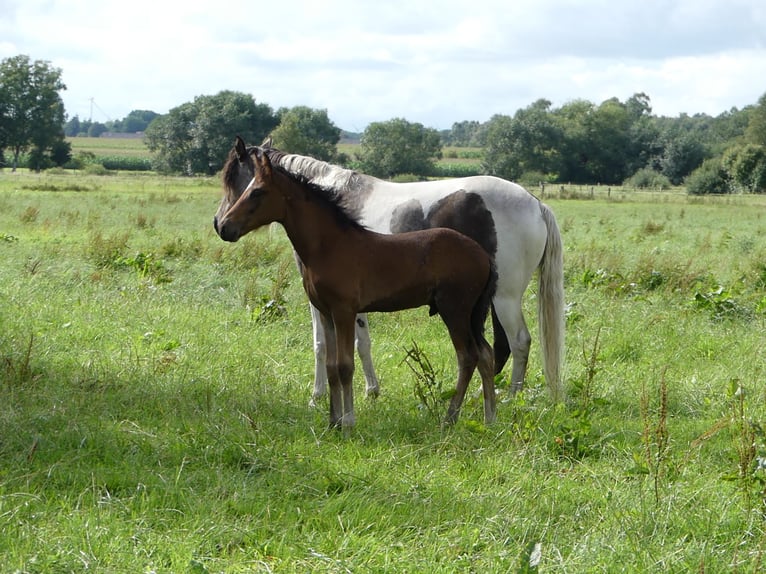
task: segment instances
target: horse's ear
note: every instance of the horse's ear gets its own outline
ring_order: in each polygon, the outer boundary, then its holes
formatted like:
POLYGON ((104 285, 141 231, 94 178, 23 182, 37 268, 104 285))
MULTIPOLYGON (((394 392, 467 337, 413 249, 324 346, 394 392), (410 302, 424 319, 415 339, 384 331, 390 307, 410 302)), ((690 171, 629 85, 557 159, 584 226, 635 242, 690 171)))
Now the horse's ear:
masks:
POLYGON ((256 157, 258 168, 261 173, 262 179, 271 179, 272 173, 272 167, 271 162, 268 156, 262 148, 257 148, 256 157))
POLYGON ((244 162, 247 156, 247 149, 244 140, 237 134, 235 141, 234 147, 234 151, 236 154, 240 162, 244 162))
POLYGON ((273 140, 271 136, 269 135, 262 142, 260 147, 264 148, 269 149, 273 148, 273 140))

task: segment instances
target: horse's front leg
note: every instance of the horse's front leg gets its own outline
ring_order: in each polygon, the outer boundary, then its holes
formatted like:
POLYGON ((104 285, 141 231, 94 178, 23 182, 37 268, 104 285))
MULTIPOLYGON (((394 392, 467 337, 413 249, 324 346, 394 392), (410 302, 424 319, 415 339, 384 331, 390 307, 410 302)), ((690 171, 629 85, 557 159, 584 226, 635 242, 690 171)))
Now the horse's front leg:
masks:
POLYGON ((336 339, 336 362, 338 375, 342 389, 343 403, 342 427, 351 429, 355 424, 353 379, 354 369, 354 350, 356 313, 349 314, 343 313, 333 315, 336 339))
POLYGON ((354 327, 353 314, 350 319, 337 321, 322 315, 321 320, 324 328, 327 348, 326 360, 329 388, 330 428, 347 427, 354 427, 355 421, 353 398, 353 375, 354 327))
POLYGON ((310 303, 312 323, 315 366, 315 373, 313 391, 309 406, 314 407, 319 399, 326 393, 327 381, 327 367, 326 363, 327 347, 325 329, 320 312, 310 303))
POLYGON ((379 394, 379 385, 372 360, 371 351, 371 342, 369 330, 369 325, 366 314, 358 314, 356 318, 356 323, 355 327, 357 352, 362 362, 366 385, 366 393, 368 397, 377 397, 379 394))
POLYGON ((320 313, 320 321, 324 332, 327 355, 326 356, 326 376, 329 386, 329 424, 331 428, 338 427, 341 425, 343 410, 343 397, 336 359, 337 354, 336 349, 336 334, 332 319, 320 313))

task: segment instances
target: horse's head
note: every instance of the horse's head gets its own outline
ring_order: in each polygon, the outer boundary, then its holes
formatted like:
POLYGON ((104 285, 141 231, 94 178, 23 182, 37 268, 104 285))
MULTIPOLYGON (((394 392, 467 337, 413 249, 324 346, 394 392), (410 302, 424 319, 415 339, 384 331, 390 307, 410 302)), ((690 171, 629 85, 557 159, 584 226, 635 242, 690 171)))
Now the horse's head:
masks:
POLYGON ((223 182, 224 194, 214 219, 214 227, 221 238, 227 241, 236 241, 245 234, 277 219, 279 215, 278 209, 274 201, 275 194, 271 192, 273 175, 271 162, 262 148, 258 147, 247 148, 243 140, 238 136, 224 168, 223 182))

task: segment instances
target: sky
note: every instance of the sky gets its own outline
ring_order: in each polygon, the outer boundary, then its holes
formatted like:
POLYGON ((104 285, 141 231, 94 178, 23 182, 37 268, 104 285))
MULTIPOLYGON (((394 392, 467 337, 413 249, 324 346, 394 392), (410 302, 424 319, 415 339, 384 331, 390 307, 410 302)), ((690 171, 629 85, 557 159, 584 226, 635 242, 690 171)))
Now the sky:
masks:
POLYGON ((614 96, 623 102, 639 91, 649 95, 654 115, 675 117, 682 113, 715 115, 756 103, 766 92, 766 0, 445 0, 331 0, 248 2, 133 0, 0 0, 0 60, 22 54, 60 68, 67 90, 61 93, 68 115, 101 122, 120 119, 136 108, 164 113, 199 96, 231 90, 247 93, 275 109, 303 105, 326 110, 330 119, 341 129, 361 133, 369 123, 401 118, 437 129, 448 129, 456 122, 471 120, 484 122, 496 114, 510 115, 544 97, 556 108, 579 98, 597 104, 614 96))

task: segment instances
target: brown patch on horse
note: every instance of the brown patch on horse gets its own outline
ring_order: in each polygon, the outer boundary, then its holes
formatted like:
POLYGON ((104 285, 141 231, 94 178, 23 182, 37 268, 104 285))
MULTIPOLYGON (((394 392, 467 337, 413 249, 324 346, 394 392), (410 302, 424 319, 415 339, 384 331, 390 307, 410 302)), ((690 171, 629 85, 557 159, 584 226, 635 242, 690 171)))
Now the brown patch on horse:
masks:
POLYGON ((460 189, 433 204, 425 216, 422 205, 418 200, 412 199, 397 206, 392 213, 390 228, 391 233, 400 233, 438 227, 445 227, 453 229, 470 237, 482 246, 487 253, 494 257, 497 250, 497 241, 495 225, 491 213, 480 195, 460 189))

